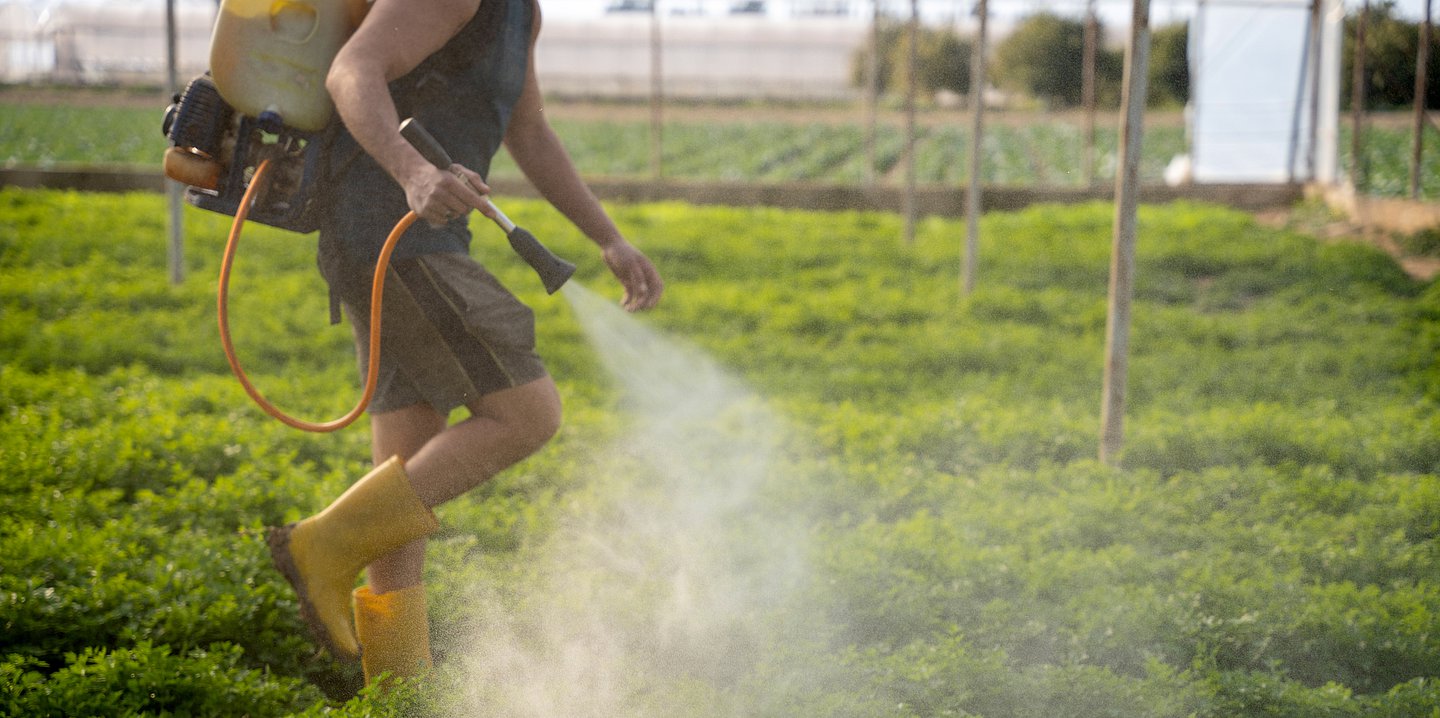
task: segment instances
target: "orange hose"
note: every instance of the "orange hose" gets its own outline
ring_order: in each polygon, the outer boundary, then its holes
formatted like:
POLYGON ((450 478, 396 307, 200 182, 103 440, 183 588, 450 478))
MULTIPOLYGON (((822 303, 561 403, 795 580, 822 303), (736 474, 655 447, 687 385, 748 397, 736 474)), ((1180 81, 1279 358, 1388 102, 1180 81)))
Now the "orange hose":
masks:
POLYGON ((346 415, 334 420, 320 423, 306 421, 289 416, 265 399, 249 380, 237 359, 229 332, 228 309, 228 287, 231 268, 240 233, 257 190, 261 185, 269 167, 269 160, 264 160, 258 167, 237 209, 222 260, 217 300, 219 330, 226 358, 233 372, 247 393, 267 414, 292 427, 310 432, 332 432, 345 427, 354 422, 368 407, 377 385, 380 354, 381 311, 384 282, 391 254, 400 237, 419 218, 413 211, 404 216, 391 231, 379 255, 372 285, 369 354, 365 384, 361 399, 346 415))

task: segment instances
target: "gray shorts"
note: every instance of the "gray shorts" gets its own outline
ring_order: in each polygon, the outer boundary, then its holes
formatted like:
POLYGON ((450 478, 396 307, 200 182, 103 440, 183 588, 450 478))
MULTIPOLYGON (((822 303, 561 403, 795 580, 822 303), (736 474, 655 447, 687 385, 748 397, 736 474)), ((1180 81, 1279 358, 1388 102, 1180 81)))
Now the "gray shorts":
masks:
MULTIPOLYGON (((425 402, 443 414, 493 392, 526 384, 548 374, 536 351, 534 312, 466 253, 437 253, 392 261, 387 274, 382 301, 380 368, 371 410, 379 414, 425 402)), ((362 381, 368 367, 370 302, 373 267, 355 267, 338 252, 320 252, 320 269, 349 318, 354 332, 362 381)))

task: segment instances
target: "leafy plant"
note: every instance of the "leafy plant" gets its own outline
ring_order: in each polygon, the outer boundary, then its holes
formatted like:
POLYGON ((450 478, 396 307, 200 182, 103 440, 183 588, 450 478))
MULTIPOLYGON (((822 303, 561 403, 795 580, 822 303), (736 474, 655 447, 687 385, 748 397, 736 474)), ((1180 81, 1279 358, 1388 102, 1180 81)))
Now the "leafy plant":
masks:
MULTIPOLYGON (((1095 461, 1112 208, 1043 206, 982 217, 978 289, 963 297, 957 283, 959 221, 928 218, 905 246, 898 216, 868 212, 819 213, 658 203, 609 208, 666 275, 667 297, 657 312, 624 320, 625 341, 586 338, 595 310, 547 296, 490 226, 475 218, 474 254, 537 310, 541 349, 566 401, 566 424, 549 448, 469 495, 442 507, 426 570, 437 671, 392 693, 359 690, 357 671, 313 653, 286 585, 269 566, 260 530, 316 511, 370 463, 364 426, 326 437, 296 433, 253 410, 220 356, 213 318, 213 275, 227 219, 188 210, 187 283, 166 284, 161 197, 1 189, 0 202, 0 440, 0 711, 19 714, 392 715, 514 714, 935 716, 1428 715, 1440 706, 1440 583, 1440 415, 1436 401, 1440 292, 1410 279, 1379 251, 1261 226, 1243 213, 1188 202, 1141 208, 1124 457, 1117 467, 1095 461), (603 368, 613 353, 638 348, 639 388, 603 368), (654 402, 639 390, 667 388, 669 401, 654 402), (715 385, 727 401, 705 403, 715 385)), ((295 412, 322 416, 344 411, 359 392, 346 330, 328 327, 310 239, 256 229, 241 252, 232 320, 254 380, 295 412)), ((592 246, 546 204, 507 200, 509 214, 579 266, 574 282, 613 300, 619 292, 592 246)))

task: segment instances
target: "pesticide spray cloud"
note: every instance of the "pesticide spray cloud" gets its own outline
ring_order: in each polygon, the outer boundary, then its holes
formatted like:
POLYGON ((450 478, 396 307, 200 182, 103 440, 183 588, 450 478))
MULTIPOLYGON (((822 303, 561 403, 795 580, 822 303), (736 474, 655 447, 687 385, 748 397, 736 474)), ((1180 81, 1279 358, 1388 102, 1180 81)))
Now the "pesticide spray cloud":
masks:
POLYGON ((802 530, 764 507, 763 493, 773 471, 772 457, 782 424, 758 399, 701 352, 662 336, 573 281, 564 290, 591 342, 622 393, 625 412, 634 422, 612 449, 595 458, 586 488, 548 542, 534 551, 533 578, 516 587, 475 586, 474 619, 449 650, 464 655, 463 713, 535 718, 733 714, 737 706, 725 707, 733 688, 752 678, 775 639, 767 620, 805 577, 802 530))

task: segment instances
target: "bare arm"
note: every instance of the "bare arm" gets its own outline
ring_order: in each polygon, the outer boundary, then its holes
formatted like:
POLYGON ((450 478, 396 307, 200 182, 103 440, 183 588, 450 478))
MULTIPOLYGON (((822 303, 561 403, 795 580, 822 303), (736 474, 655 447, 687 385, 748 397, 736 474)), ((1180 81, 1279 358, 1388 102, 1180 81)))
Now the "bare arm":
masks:
MULTIPOLYGON (((360 144, 405 190, 410 207, 435 225, 481 205, 482 197, 453 174, 437 170, 403 139, 398 132, 400 119, 388 89, 388 82, 406 74, 439 49, 474 16, 481 0, 375 0, 365 20, 335 56, 325 84, 348 131, 360 144)), ((489 191, 477 173, 458 166, 456 170, 482 191, 489 191)))
MULTIPOLYGON (((599 201, 580 176, 563 145, 543 114, 543 101, 536 77, 532 42, 532 48, 524 89, 513 111, 504 142, 517 165, 545 199, 601 248, 606 263, 625 289, 624 307, 632 311, 651 308, 658 302, 663 291, 663 283, 650 260, 625 239, 599 201)), ((535 31, 537 35, 539 23, 537 19, 535 31)))

